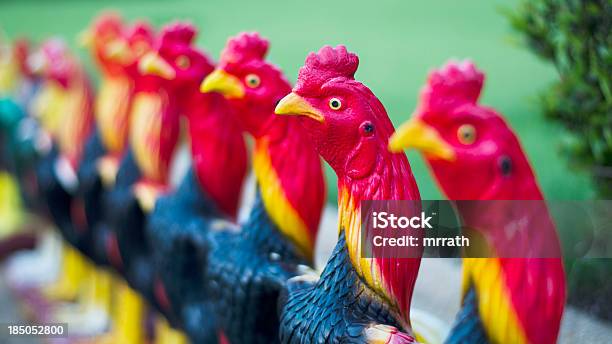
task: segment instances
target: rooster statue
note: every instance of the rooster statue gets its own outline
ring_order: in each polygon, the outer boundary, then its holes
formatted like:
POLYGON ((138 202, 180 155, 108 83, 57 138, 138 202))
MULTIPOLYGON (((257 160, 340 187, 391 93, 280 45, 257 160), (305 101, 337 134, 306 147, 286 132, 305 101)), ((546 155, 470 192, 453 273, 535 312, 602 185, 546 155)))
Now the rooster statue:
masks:
MULTIPOLYGON (((15 40, 11 56, 21 74, 12 82, 13 88, 10 97, 4 98, 0 106, 2 120, 7 125, 7 157, 11 171, 19 183, 19 193, 15 197, 21 196, 25 209, 19 209, 27 212, 24 225, 35 227, 37 234, 37 250, 19 253, 12 256, 6 267, 6 276, 10 286, 21 295, 28 299, 32 296, 40 297, 39 291, 42 286, 51 284, 58 276, 57 272, 60 265, 66 267, 71 266, 71 259, 62 259, 60 251, 62 244, 55 231, 39 230, 49 225, 47 207, 39 189, 37 178, 37 165, 46 158, 47 162, 52 160, 50 153, 53 147, 52 137, 56 137, 56 124, 62 112, 62 93, 56 83, 51 81, 48 65, 50 61, 59 64, 63 58, 65 47, 58 39, 52 39, 45 42, 42 47, 35 47, 26 39, 15 40)), ((3 68, 0 72, 0 79, 3 79, 10 70, 3 68)), ((61 281, 66 282, 69 276, 64 269, 61 281)))
MULTIPOLYGON (((306 135, 295 120, 276 117, 273 112, 275 104, 292 88, 279 69, 264 60, 270 44, 256 33, 242 33, 229 40, 222 54, 219 66, 201 85, 202 92, 217 92, 223 94, 230 102, 243 128, 254 138, 253 167, 257 185, 256 201, 254 208, 262 207, 272 224, 289 240, 287 245, 309 265, 313 264, 314 247, 326 193, 325 182, 320 159, 312 148, 303 145, 306 135), (292 155, 291 163, 287 158, 292 155)), ((256 214, 261 210, 253 210, 252 215, 256 214)))
MULTIPOLYGON (((478 229, 496 254, 496 258, 465 258, 463 262, 464 280, 462 307, 446 343, 556 343, 564 307, 566 288, 562 260, 544 252, 560 252, 558 237, 546 206, 529 200, 544 200, 528 161, 514 132, 494 109, 477 104, 483 85, 485 75, 470 62, 457 63, 451 62, 444 67, 431 73, 421 95, 421 101, 412 119, 400 127, 390 141, 390 150, 398 152, 405 148, 415 148, 423 152, 432 171, 443 191, 452 200, 518 200, 522 202, 498 202, 495 210, 503 213, 514 212, 512 219, 521 218, 515 235, 530 243, 545 238, 542 248, 536 247, 535 258, 514 258, 500 251, 511 247, 514 251, 518 246, 508 240, 491 240, 496 230, 510 225, 504 216, 485 227, 472 227, 478 229)), ((473 217, 468 213, 469 207, 458 201, 458 211, 468 222, 473 217)))
MULTIPOLYGON (((194 277, 199 275, 193 271, 198 265, 195 251, 182 245, 191 242, 185 239, 201 236, 201 229, 208 227, 204 222, 216 219, 235 220, 247 167, 247 153, 242 130, 239 126, 228 102, 220 94, 203 94, 196 88, 185 89, 182 96, 181 113, 187 117, 191 148, 192 166, 176 191, 159 199, 147 222, 148 237, 156 249, 154 255, 160 279, 156 280, 155 290, 158 303, 164 307, 164 313, 173 325, 186 327, 178 323, 184 312, 182 306, 197 298, 193 293, 198 293, 203 282, 194 277), (174 302, 168 302, 168 289, 173 297, 174 302), (178 303, 177 297, 183 301, 178 303)), ((169 69, 182 65, 200 65, 192 71, 194 79, 202 80, 214 69, 213 62, 189 43, 158 51, 160 56, 169 69)))
MULTIPOLYGON (((89 29, 80 35, 81 43, 90 48, 93 56, 98 65, 102 75, 101 85, 97 95, 94 109, 96 129, 88 139, 84 154, 84 159, 78 172, 79 182, 79 196, 83 199, 87 224, 87 232, 81 234, 86 238, 85 252, 101 269, 91 269, 91 292, 90 308, 102 310, 106 316, 113 315, 117 316, 118 310, 113 309, 112 294, 113 286, 121 286, 105 268, 110 263, 107 253, 107 243, 114 237, 104 213, 106 196, 114 187, 119 164, 127 150, 128 117, 138 75, 137 64, 141 56, 151 49, 153 42, 153 31, 147 23, 138 22, 128 27, 119 16, 113 13, 103 13, 97 18, 89 29)), ((132 183, 140 177, 138 169, 125 169, 121 179, 124 184, 132 183)), ((112 323, 105 322, 107 328, 112 323)), ((108 336, 112 338, 117 331, 108 336)))
POLYGON ((3 193, 0 197, 0 260, 18 246, 13 247, 17 242, 13 240, 19 237, 18 232, 24 221, 24 214, 17 179, 10 173, 15 171, 13 160, 14 147, 12 138, 16 135, 17 127, 20 119, 24 117, 24 110, 15 102, 16 94, 21 82, 22 73, 19 68, 18 41, 13 46, 5 40, 0 31, 0 189, 3 193))
MULTIPOLYGON (((109 246, 111 252, 117 251, 118 255, 112 254, 115 265, 128 276, 128 280, 137 275, 132 273, 132 263, 136 262, 136 258, 147 257, 148 249, 143 230, 145 215, 152 210, 156 197, 167 190, 170 164, 179 135, 180 91, 189 82, 189 78, 179 78, 180 74, 163 60, 154 48, 139 59, 137 68, 139 75, 137 79, 131 107, 128 139, 130 152, 123 160, 119 168, 116 184, 108 199, 108 214, 111 218, 112 227, 116 234, 116 250, 109 246), (139 178, 128 183, 123 183, 124 176, 133 169, 139 170, 141 174, 139 178)), ((175 45, 188 44, 192 38, 191 28, 181 24, 167 26, 160 35, 159 49, 171 47, 175 45)))
POLYGON ((39 214, 43 212, 43 206, 38 196, 34 165, 39 157, 46 154, 46 150, 49 146, 50 142, 41 139, 39 123, 31 115, 31 107, 40 87, 40 71, 36 74, 31 67, 31 59, 32 47, 30 42, 24 38, 14 42, 12 53, 13 58, 18 65, 20 77, 16 79, 11 97, 2 99, 0 107, 0 114, 2 125, 6 129, 5 143, 8 149, 7 156, 12 172, 19 182, 19 188, 24 204, 31 212, 39 214))
POLYGON ((420 200, 419 192, 405 155, 388 153, 387 142, 394 129, 382 104, 366 86, 354 79, 358 64, 358 57, 341 46, 334 48, 325 45, 318 53, 310 53, 299 73, 297 83, 292 92, 281 100, 274 111, 280 115, 297 115, 319 153, 338 174, 339 206, 339 240, 319 279, 306 275, 290 280, 281 304, 280 340, 284 343, 410 343, 414 342, 409 316, 412 293, 420 264, 420 258, 364 258, 360 249, 361 215, 361 200, 420 200))
MULTIPOLYGON (((83 161, 78 172, 80 193, 84 203, 84 207, 87 224, 87 230, 82 234, 90 236, 86 240, 89 247, 84 248, 84 252, 98 264, 104 263, 94 251, 94 237, 93 233, 98 215, 101 209, 99 193, 101 188, 90 175, 96 172, 91 172, 92 166, 103 153, 104 148, 100 133, 100 104, 104 102, 103 96, 107 88, 106 75, 114 72, 112 62, 108 53, 108 45, 122 34, 123 24, 120 17, 114 14, 105 14, 99 16, 93 24, 91 29, 81 34, 79 38, 82 45, 90 47, 95 60, 100 68, 103 76, 100 89, 96 95, 94 106, 94 112, 96 129, 88 139, 85 149, 83 161)), ((117 104, 121 102, 121 98, 110 100, 106 98, 105 103, 117 104)))
MULTIPOLYGON (((103 225, 103 194, 113 187, 120 161, 126 151, 129 115, 130 107, 135 87, 134 83, 137 76, 136 66, 138 58, 152 47, 153 33, 147 23, 138 23, 129 28, 123 22, 119 16, 113 13, 104 13, 97 18, 90 28, 81 35, 82 43, 88 46, 102 74, 102 79, 95 103, 94 109, 96 129, 88 140, 82 165, 79 171, 80 192, 85 204, 85 208, 90 246, 86 252, 97 264, 108 265, 104 247, 108 233, 107 227, 103 225)), ((137 178, 137 171, 133 171, 133 179, 137 178)))
POLYGON ((221 93, 231 104, 229 115, 236 115, 241 126, 255 136, 255 147, 254 167, 257 178, 257 191, 255 203, 247 220, 241 224, 241 231, 237 232, 235 224, 216 217, 202 217, 197 226, 179 248, 192 253, 191 268, 187 265, 177 273, 168 265, 161 275, 171 304, 182 311, 182 324, 193 342, 214 342, 221 340, 231 343, 268 343, 278 339, 278 320, 274 306, 286 280, 299 274, 299 264, 310 264, 325 194, 324 180, 320 160, 313 148, 302 144, 306 138, 293 118, 276 118, 273 113, 275 104, 290 90, 289 84, 279 69, 264 60, 269 43, 256 34, 242 34, 229 40, 218 68, 203 81, 201 88, 205 93, 221 93), (244 304, 260 312, 243 312, 244 304), (313 183, 310 194, 305 193, 307 183, 313 183), (294 159, 290 165, 285 158, 290 156, 294 159))
MULTIPOLYGON (((82 208, 75 196, 78 189, 77 171, 82 160, 85 142, 92 128, 93 118, 93 99, 90 84, 83 68, 75 57, 71 55, 63 42, 56 40, 48 40, 41 48, 38 58, 39 68, 43 70, 44 80, 37 104, 40 120, 53 142, 53 147, 46 156, 42 157, 36 168, 37 179, 40 196, 46 204, 52 219, 66 240, 74 247, 81 247, 79 234, 87 229, 82 208)), ((72 275, 47 293, 53 298, 64 299, 75 299, 78 290, 79 270, 82 265, 82 260, 74 250, 67 248, 63 261, 66 275, 72 275)))
POLYGON ((85 230, 82 213, 78 212, 78 206, 73 201, 75 192, 78 188, 78 181, 76 177, 76 172, 82 159, 85 143, 85 139, 91 131, 93 120, 93 98, 90 84, 83 68, 69 52, 62 42, 52 40, 43 45, 43 59, 42 63, 46 78, 44 87, 53 89, 57 97, 57 103, 53 109, 44 109, 43 113, 49 112, 47 120, 56 122, 43 127, 51 128, 57 156, 52 152, 38 168, 38 180, 42 196, 46 201, 53 219, 68 241, 74 245, 79 247, 77 232, 85 230))
MULTIPOLYGON (((129 138, 130 152, 120 166, 115 187, 107 199, 112 227, 117 236, 108 245, 109 253, 115 266, 122 272, 130 286, 136 290, 158 310, 165 310, 158 302, 155 293, 156 280, 151 245, 146 235, 146 224, 159 196, 170 191, 169 176, 171 160, 178 140, 180 116, 187 103, 193 100, 191 96, 197 88, 203 77, 213 70, 213 66, 207 57, 191 47, 195 38, 196 30, 191 24, 177 23, 166 26, 162 31, 155 48, 140 58, 138 65, 140 77, 136 82, 136 90, 131 108, 129 138), (135 168, 141 172, 141 178, 131 183, 124 183, 122 176, 135 168)), ((124 318, 131 324, 129 332, 132 338, 142 338, 142 324, 144 313, 144 304, 140 298, 135 295, 128 303, 133 306, 124 309, 124 318)))

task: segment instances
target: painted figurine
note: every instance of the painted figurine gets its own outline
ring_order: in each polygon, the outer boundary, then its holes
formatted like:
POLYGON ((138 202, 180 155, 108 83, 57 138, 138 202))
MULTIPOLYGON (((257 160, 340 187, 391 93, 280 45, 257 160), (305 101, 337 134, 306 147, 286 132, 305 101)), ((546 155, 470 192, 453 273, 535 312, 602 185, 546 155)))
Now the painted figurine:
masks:
POLYGON ((410 321, 410 307, 412 294, 421 258, 364 258, 360 248, 361 200, 420 200, 419 192, 406 157, 388 152, 387 142, 394 129, 381 103, 367 87, 353 78, 358 66, 358 57, 341 46, 334 48, 326 46, 317 53, 310 53, 299 73, 297 83, 292 92, 281 100, 275 110, 276 114, 299 116, 300 122, 309 134, 310 141, 338 175, 339 240, 320 278, 305 275, 290 280, 281 303, 280 340, 284 343, 321 343, 334 342, 357 343, 414 343, 410 321))
MULTIPOLYGON (((172 325, 185 328, 191 326, 199 328, 198 320, 192 314, 197 311, 193 307, 203 284, 194 270, 198 268, 199 258, 205 256, 194 244, 202 234, 200 229, 207 228, 206 222, 222 219, 228 221, 236 220, 242 188, 247 169, 247 153, 242 129, 238 124, 228 102, 219 94, 202 94, 197 87, 185 88, 182 94, 181 112, 187 119, 191 149, 191 167, 176 191, 160 198, 147 221, 147 235, 155 249, 153 253, 159 278, 155 282, 155 292, 158 303, 164 307, 164 313, 172 325), (195 319, 187 325, 181 319, 195 319)), ((214 66, 212 61, 202 52, 191 44, 160 50, 159 54, 169 69, 175 66, 201 64, 200 68, 192 71, 193 79, 200 81, 212 72, 214 66)))
MULTIPOLYGON (((139 59, 147 52, 151 50, 154 43, 154 32, 147 23, 136 23, 130 26, 124 23, 120 17, 113 13, 104 13, 95 20, 90 29, 80 36, 84 43, 88 46, 102 74, 102 78, 96 98, 94 110, 96 129, 88 140, 83 163, 79 172, 80 192, 85 204, 85 209, 91 245, 88 255, 99 265, 109 265, 106 253, 106 245, 109 240, 109 226, 105 223, 104 204, 105 194, 114 188, 120 162, 127 152, 127 137, 129 129, 129 116, 136 88, 136 81, 139 77, 137 66, 139 59)), ((130 172, 123 172, 130 174, 129 178, 122 178, 131 181, 141 177, 137 168, 130 172)))
POLYGON ((256 148, 254 167, 258 185, 255 203, 247 220, 236 230, 236 225, 214 217, 199 223, 205 227, 196 228, 200 236, 193 236, 183 248, 197 252, 187 276, 200 279, 201 293, 194 299, 185 298, 185 294, 169 285, 175 275, 164 273, 170 304, 197 304, 184 317, 193 317, 197 309, 196 327, 185 326, 193 342, 208 342, 220 339, 233 343, 247 342, 268 343, 278 338, 278 320, 275 305, 287 279, 300 274, 299 264, 311 263, 325 190, 320 160, 311 146, 303 145, 305 138, 295 119, 274 117, 274 105, 291 89, 280 70, 265 60, 268 42, 255 34, 242 34, 229 40, 216 71, 207 77, 202 84, 203 91, 221 93, 227 98, 242 127, 254 136, 256 148), (309 195, 303 194, 309 182, 313 185, 309 195), (245 305, 258 312, 244 312, 245 305), (298 202, 300 194, 304 205, 298 202))
POLYGON ((398 152, 405 148, 416 148, 423 153, 435 177, 445 194, 452 200, 499 200, 504 202, 489 202, 490 206, 475 206, 483 212, 474 216, 474 206, 467 202, 458 202, 457 207, 466 224, 478 231, 497 258, 464 258, 463 263, 463 301, 456 322, 447 339, 446 343, 483 342, 516 343, 556 343, 565 301, 566 287, 558 237, 546 205, 542 202, 530 202, 544 199, 527 158, 516 135, 500 114, 493 109, 478 103, 485 76, 470 62, 457 63, 451 62, 442 68, 431 73, 421 95, 421 101, 412 119, 401 126, 390 141, 390 149, 398 152), (498 235, 511 225, 514 229, 514 238, 498 235), (482 223, 482 213, 497 214, 490 222, 482 223), (521 242, 530 243, 527 249, 521 249, 521 242), (512 217, 503 216, 512 211, 512 217), (529 258, 512 258, 524 255, 529 258))

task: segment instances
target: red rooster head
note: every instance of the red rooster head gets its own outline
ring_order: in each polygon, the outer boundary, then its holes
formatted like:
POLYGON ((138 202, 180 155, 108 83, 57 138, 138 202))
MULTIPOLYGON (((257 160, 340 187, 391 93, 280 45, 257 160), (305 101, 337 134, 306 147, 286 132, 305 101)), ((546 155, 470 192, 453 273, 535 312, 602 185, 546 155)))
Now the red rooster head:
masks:
POLYGON ((95 18, 91 26, 79 35, 79 41, 81 45, 90 49, 94 58, 104 73, 113 74, 120 72, 120 67, 117 62, 109 52, 109 44, 116 40, 121 38, 125 25, 120 15, 115 12, 104 12, 95 18))
POLYGON ((74 56, 69 52, 67 44, 61 39, 53 38, 43 42, 38 51, 30 56, 28 60, 28 65, 34 74, 41 76, 44 80, 57 83, 61 87, 66 88, 70 87, 72 82, 83 75, 83 71, 80 65, 74 56))
POLYGON ((19 38, 14 43, 13 50, 13 54, 16 60, 18 61, 21 74, 26 77, 29 78, 35 77, 32 70, 27 62, 30 55, 32 51, 31 44, 29 40, 25 38, 19 38))
POLYGON ((182 94, 181 90, 189 94, 192 90, 196 90, 199 84, 205 76, 209 74, 214 68, 213 62, 202 52, 194 46, 194 39, 197 32, 194 26, 188 23, 176 23, 168 26, 163 29, 160 36, 160 40, 156 51, 150 52, 144 55, 140 60, 138 68, 141 74, 151 77, 158 83, 163 83, 167 82, 171 89, 178 94, 182 94))
POLYGON ((108 62, 116 66, 116 74, 121 74, 132 79, 137 78, 139 74, 137 66, 140 59, 143 56, 154 48, 155 33, 151 26, 146 22, 135 22, 129 29, 125 30, 121 36, 114 39, 106 44, 104 54, 108 62))
POLYGON ((268 41, 256 33, 242 33, 229 39, 222 54, 218 69, 205 79, 201 86, 202 92, 218 92, 223 94, 237 110, 237 114, 245 129, 255 136, 259 136, 271 123, 275 118, 273 112, 276 102, 289 92, 291 87, 280 69, 265 60, 269 45, 268 41))
POLYGON ((498 199, 512 199, 516 197, 534 199, 541 197, 527 160, 516 136, 500 114, 493 109, 477 103, 483 86, 484 74, 475 67, 473 63, 466 61, 461 63, 450 62, 444 67, 431 73, 421 95, 421 101, 413 118, 401 126, 390 141, 390 148, 394 151, 400 151, 404 148, 412 147, 422 151, 442 188, 450 199, 480 199, 494 197, 498 199), (519 184, 528 189, 519 196, 515 196, 519 184))
POLYGON ((353 78, 359 62, 357 55, 348 52, 344 46, 333 47, 325 46, 317 54, 311 53, 307 58, 305 64, 300 70, 297 83, 293 91, 280 102, 276 109, 276 114, 288 114, 297 113, 302 115, 302 123, 311 135, 320 154, 332 167, 340 177, 363 178, 370 175, 381 156, 389 155, 383 143, 390 137, 394 129, 381 103, 367 87, 353 78))
POLYGON ((401 321, 408 329, 410 302, 420 263, 420 259, 384 258, 363 258, 361 250, 361 200, 420 200, 419 192, 405 155, 392 153, 387 150, 388 139, 395 130, 382 104, 369 88, 353 78, 359 63, 358 57, 343 46, 335 47, 325 46, 316 53, 310 53, 299 73, 297 83, 293 90, 278 103, 274 113, 281 115, 297 115, 306 131, 311 135, 312 142, 323 158, 328 162, 338 175, 339 203, 339 225, 346 235, 347 248, 356 271, 371 288, 385 299, 399 314, 401 321))
POLYGON ((37 112, 43 117, 41 121, 46 122, 45 127, 57 138, 60 152, 71 165, 73 169, 77 168, 81 158, 85 142, 91 130, 92 116, 92 93, 88 78, 80 61, 69 51, 65 42, 58 39, 51 39, 44 42, 35 54, 31 55, 28 62, 36 75, 40 75, 44 82, 42 94, 50 92, 48 97, 38 98, 45 101, 37 105, 41 107, 37 112))

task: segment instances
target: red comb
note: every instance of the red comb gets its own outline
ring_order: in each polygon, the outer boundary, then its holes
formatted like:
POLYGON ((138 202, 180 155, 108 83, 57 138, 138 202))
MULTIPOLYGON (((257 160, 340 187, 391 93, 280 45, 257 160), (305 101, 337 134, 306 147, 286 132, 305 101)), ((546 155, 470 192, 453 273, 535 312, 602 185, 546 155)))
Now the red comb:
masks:
POLYGON ((65 41, 60 38, 53 37, 46 40, 41 44, 40 48, 48 57, 52 58, 59 58, 64 56, 67 52, 67 45, 65 41))
POLYGON ((305 64, 299 71, 298 80, 295 89, 298 91, 313 88, 320 88, 321 85, 331 79, 338 77, 343 77, 349 79, 354 79, 354 75, 359 65, 359 60, 357 55, 347 51, 346 46, 340 45, 334 48, 330 46, 325 46, 320 49, 318 53, 310 53, 306 59, 305 64))
POLYGON ((191 23, 185 22, 177 22, 164 27, 161 34, 161 44, 184 44, 188 45, 192 43, 197 33, 197 29, 191 23))
POLYGON ((116 33, 120 32, 123 26, 123 20, 121 16, 118 12, 111 11, 107 11, 102 13, 96 17, 92 26, 95 32, 99 33, 106 32, 116 32, 116 33))
POLYGON ((264 39, 256 32, 243 32, 229 39, 224 50, 221 55, 221 60, 226 63, 233 63, 250 60, 263 60, 268 52, 269 44, 268 40, 264 39))
POLYGON ((142 21, 137 21, 130 27, 127 33, 128 40, 129 39, 138 37, 142 37, 151 38, 154 36, 154 31, 150 24, 148 22, 142 21))
POLYGON ((443 67, 430 73, 427 83, 422 92, 422 106, 430 109, 434 109, 442 111, 446 109, 450 106, 455 106, 459 103, 476 103, 478 99, 482 89, 484 81, 484 73, 477 69, 471 61, 467 60, 462 62, 450 61, 443 67))
POLYGON ((22 73, 27 75, 31 75, 31 70, 27 62, 29 56, 30 50, 30 42, 25 38, 20 38, 14 41, 13 53, 17 61, 19 61, 19 66, 22 73))
POLYGON ((29 50, 30 50, 30 43, 27 38, 19 38, 14 41, 14 53, 18 60, 24 60, 27 58, 29 50))

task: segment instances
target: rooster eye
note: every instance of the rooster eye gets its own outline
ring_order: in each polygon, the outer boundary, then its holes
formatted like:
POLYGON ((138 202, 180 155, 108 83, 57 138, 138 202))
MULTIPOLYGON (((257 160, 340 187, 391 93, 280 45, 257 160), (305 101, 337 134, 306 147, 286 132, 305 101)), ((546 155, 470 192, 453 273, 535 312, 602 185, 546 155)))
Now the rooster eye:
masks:
POLYGON ((184 55, 180 55, 182 56, 178 56, 175 61, 176 66, 182 70, 185 70, 190 67, 190 61, 188 57, 184 55))
POLYGON ((506 155, 502 155, 498 160, 498 166, 500 170, 504 176, 508 176, 511 174, 512 170, 512 161, 510 157, 506 155))
POLYGON ((341 108, 342 104, 340 100, 336 98, 331 98, 329 101, 329 107, 333 110, 338 110, 341 108))
POLYGON ((252 88, 258 87, 260 84, 261 82, 260 77, 254 74, 249 74, 245 77, 245 81, 248 86, 252 88))
POLYGON ((469 124, 464 124, 459 127, 457 133, 457 137, 460 143, 468 145, 474 143, 476 139, 476 130, 474 126, 469 124))
POLYGON ((361 124, 360 128, 363 136, 372 136, 374 132, 374 126, 370 121, 366 121, 361 124))
POLYGON ((143 55, 148 49, 148 45, 147 43, 143 41, 138 41, 140 42, 135 43, 133 49, 137 57, 138 56, 139 57, 143 55))

